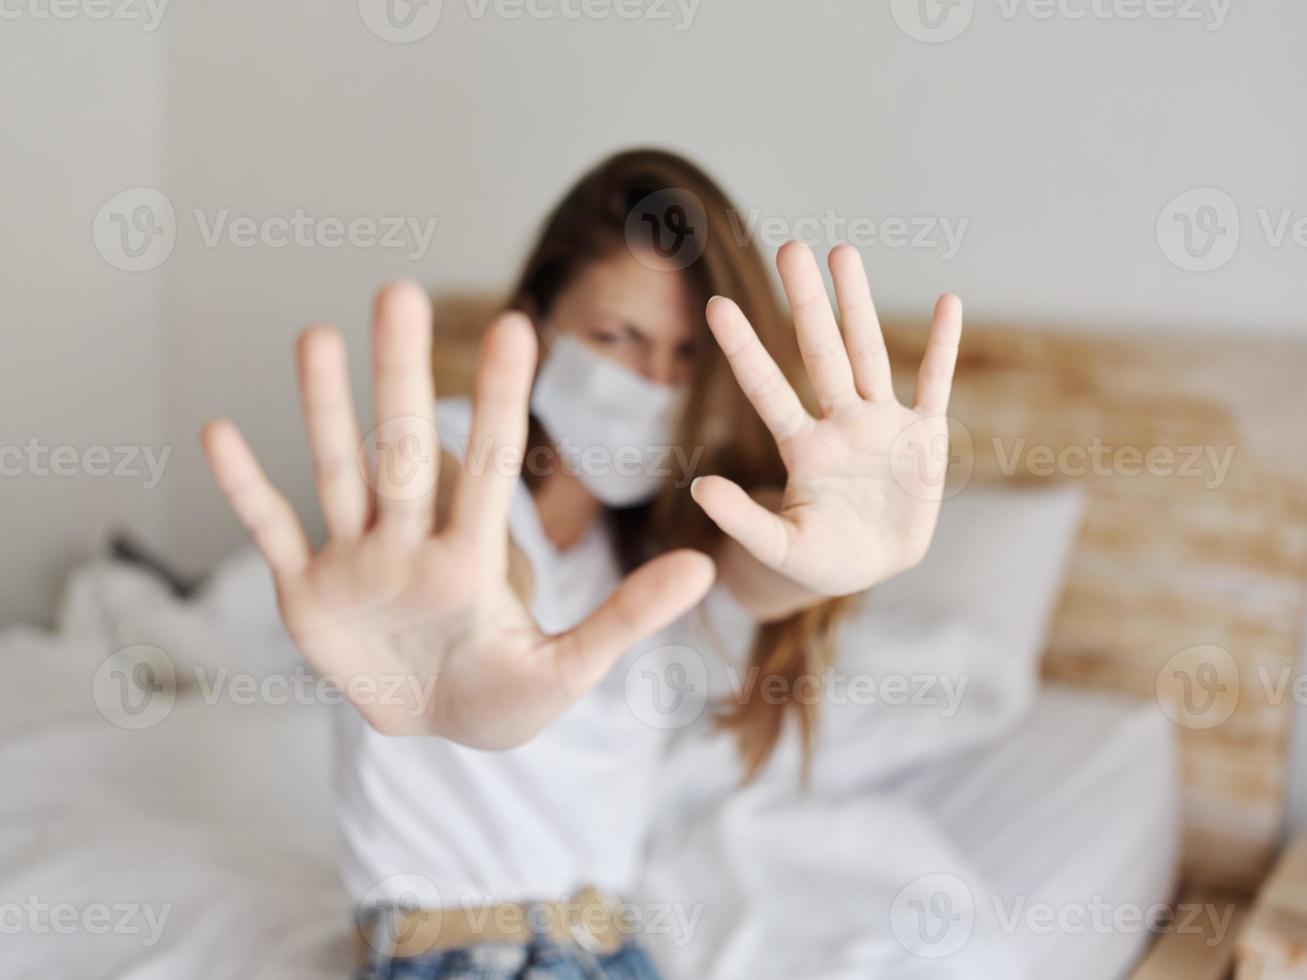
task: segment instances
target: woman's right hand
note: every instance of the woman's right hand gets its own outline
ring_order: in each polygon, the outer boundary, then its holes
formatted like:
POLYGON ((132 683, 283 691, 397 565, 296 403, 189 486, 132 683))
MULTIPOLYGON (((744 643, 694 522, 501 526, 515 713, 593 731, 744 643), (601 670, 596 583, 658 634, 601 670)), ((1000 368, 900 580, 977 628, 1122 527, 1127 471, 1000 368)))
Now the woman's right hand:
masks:
POLYGON ((301 394, 320 498, 330 538, 314 555, 293 510, 268 481, 236 427, 224 419, 207 425, 201 438, 214 476, 273 572, 282 620, 313 668, 336 682, 374 728, 388 734, 440 735, 473 747, 509 748, 529 740, 599 681, 623 652, 672 621, 700 600, 714 579, 712 561, 689 549, 665 554, 634 571, 596 612, 568 633, 544 635, 509 584, 507 513, 525 449, 529 397, 536 355, 534 330, 521 313, 500 315, 483 339, 474 388, 474 413, 465 466, 456 475, 449 510, 436 529, 436 490, 442 458, 434 424, 435 391, 431 375, 431 310, 427 297, 416 285, 401 283, 383 289, 375 304, 373 336, 375 461, 368 473, 350 394, 343 339, 333 326, 310 327, 298 344, 301 394), (388 463, 403 459, 403 474, 388 463))

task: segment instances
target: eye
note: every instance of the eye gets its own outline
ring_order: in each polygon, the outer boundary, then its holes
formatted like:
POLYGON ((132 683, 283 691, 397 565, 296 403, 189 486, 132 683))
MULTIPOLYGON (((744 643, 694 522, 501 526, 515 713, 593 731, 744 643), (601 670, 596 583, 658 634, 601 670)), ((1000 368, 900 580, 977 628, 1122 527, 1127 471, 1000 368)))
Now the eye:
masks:
POLYGON ((621 334, 613 331, 603 330, 592 330, 589 334, 590 339, 597 344, 607 346, 615 345, 623 342, 626 338, 621 334))
POLYGON ((699 349, 699 344, 693 341, 689 341, 678 346, 676 350, 676 355, 678 359, 684 362, 688 362, 694 360, 698 353, 699 349))

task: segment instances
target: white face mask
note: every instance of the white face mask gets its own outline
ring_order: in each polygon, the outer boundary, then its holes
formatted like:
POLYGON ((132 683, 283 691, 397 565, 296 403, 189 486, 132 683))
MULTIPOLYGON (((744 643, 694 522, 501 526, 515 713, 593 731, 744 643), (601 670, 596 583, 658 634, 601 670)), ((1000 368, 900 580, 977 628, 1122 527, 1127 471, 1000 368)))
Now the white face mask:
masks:
POLYGON ((541 364, 531 396, 531 411, 558 448, 568 466, 598 500, 610 507, 628 507, 649 501, 670 474, 669 462, 677 423, 687 389, 656 384, 595 351, 569 335, 557 335, 541 364))

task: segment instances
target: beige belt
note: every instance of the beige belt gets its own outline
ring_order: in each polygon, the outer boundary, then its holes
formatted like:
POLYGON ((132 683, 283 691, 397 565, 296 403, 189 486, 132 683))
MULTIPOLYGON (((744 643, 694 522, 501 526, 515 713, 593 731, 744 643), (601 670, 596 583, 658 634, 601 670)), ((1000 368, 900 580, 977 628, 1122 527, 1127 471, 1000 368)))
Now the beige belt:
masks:
POLYGON ((626 937, 617 901, 595 888, 584 888, 568 901, 548 903, 509 903, 430 910, 387 909, 377 920, 359 927, 359 959, 366 960, 374 949, 395 959, 410 959, 430 953, 485 943, 527 944, 540 935, 561 943, 572 943, 592 953, 603 956, 620 950, 626 937))

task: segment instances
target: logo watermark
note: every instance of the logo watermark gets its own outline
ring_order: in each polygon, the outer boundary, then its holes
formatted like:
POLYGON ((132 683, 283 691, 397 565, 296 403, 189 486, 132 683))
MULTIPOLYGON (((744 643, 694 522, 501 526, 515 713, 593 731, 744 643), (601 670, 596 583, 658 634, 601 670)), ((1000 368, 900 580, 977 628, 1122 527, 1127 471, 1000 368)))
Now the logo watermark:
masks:
POLYGON ((173 710, 177 689, 177 674, 175 665, 165 651, 153 645, 139 644, 116 650, 101 663, 92 680, 92 697, 100 713, 115 726, 128 730, 142 730, 155 727, 167 719, 173 710))
MULTIPOLYGON (((524 475, 539 479, 560 472, 586 477, 660 477, 679 489, 687 488, 694 480, 706 447, 659 444, 606 446, 579 443, 566 437, 555 444, 533 446, 525 450, 486 439, 469 446, 450 447, 463 453, 462 471, 472 474, 492 472, 508 476, 524 475)), ((367 485, 382 498, 397 500, 417 500, 434 492, 438 477, 437 456, 428 448, 440 445, 437 429, 429 418, 405 416, 390 419, 370 431, 361 444, 356 460, 367 485)))
POLYGON ((754 699, 776 707, 787 704, 867 707, 872 706, 933 708, 941 718, 953 718, 963 705, 971 677, 965 674, 848 671, 832 666, 819 673, 803 674, 795 678, 766 673, 756 666, 726 665, 713 693, 706 660, 696 649, 682 645, 667 645, 647 651, 626 668, 623 691, 629 708, 640 721, 659 730, 679 729, 696 722, 712 699, 742 704, 754 699))
POLYGON ((199 665, 179 671, 169 654, 153 645, 134 645, 115 652, 103 661, 92 680, 92 696, 102 716, 121 729, 140 730, 156 727, 170 716, 180 689, 194 687, 193 695, 210 708, 224 703, 238 707, 299 705, 304 706, 348 704, 402 709, 410 718, 424 717, 434 700, 437 676, 404 672, 359 673, 354 675, 318 674, 305 665, 297 665, 285 673, 249 673, 226 666, 210 667, 199 665))
POLYGON ((0 0, 0 20, 28 20, 38 22, 80 20, 130 22, 139 23, 144 33, 152 33, 160 27, 170 0, 0 0))
POLYGON ((422 40, 435 30, 441 18, 443 5, 441 0, 359 0, 358 9, 365 26, 380 39, 392 43, 411 43, 422 40))
POLYGON ((705 210, 699 197, 687 189, 671 188, 652 193, 637 203, 627 215, 624 232, 628 248, 637 259, 656 269, 684 269, 698 260, 707 246, 709 227, 705 210))
POLYGON ((175 247, 177 235, 177 222, 175 210, 170 199, 155 187, 137 187, 122 191, 105 202, 96 214, 92 224, 92 237, 97 252, 113 267, 126 272, 146 272, 158 268, 170 257, 175 247))
POLYGON ((139 936, 143 947, 153 947, 160 941, 173 909, 172 903, 160 905, 133 902, 76 904, 68 902, 50 902, 31 894, 20 902, 0 902, 0 935, 31 935, 35 936, 88 934, 93 935, 139 936))
MULTIPOLYGON (((1134 22, 1143 20, 1174 23, 1201 28, 1205 32, 1219 31, 1226 25, 1233 0, 998 0, 993 8, 1001 19, 1008 22, 1023 20, 1037 23, 1118 22, 1134 22)), ((894 21, 904 34, 917 41, 930 44, 944 43, 957 39, 970 27, 977 13, 976 0, 891 0, 890 8, 894 21)))
MULTIPOLYGON (((948 262, 958 257, 971 227, 971 218, 942 215, 844 215, 830 207, 821 213, 793 218, 752 210, 747 212, 727 211, 725 215, 730 238, 739 247, 755 244, 773 250, 795 239, 816 249, 846 243, 860 249, 882 248, 928 251, 948 262)), ((709 224, 702 201, 692 192, 682 188, 670 188, 650 194, 637 203, 626 216, 625 235, 629 249, 638 259, 656 269, 682 269, 701 258, 709 239, 709 224)))
POLYGON ((1201 479, 1206 489, 1217 489, 1223 485, 1235 457, 1236 447, 1154 445, 1147 447, 1110 444, 1096 436, 1086 444, 1056 448, 1046 445, 1032 445, 1024 436, 1008 443, 997 437, 992 442, 1000 472, 1009 478, 1021 471, 1037 477, 1063 476, 1068 477, 1099 476, 1139 477, 1144 475, 1171 478, 1201 479))
POLYGON ((47 446, 34 436, 21 445, 0 445, 0 477, 70 478, 81 477, 108 479, 140 480, 143 489, 150 490, 161 484, 173 447, 131 446, 94 446, 80 448, 69 445, 47 446))
POLYGON ((830 208, 821 214, 789 219, 777 215, 765 216, 756 209, 743 215, 730 211, 728 218, 736 244, 742 246, 754 242, 771 249, 777 249, 788 241, 799 240, 813 248, 847 243, 861 250, 875 248, 917 250, 933 252, 944 262, 957 258, 971 225, 971 217, 954 218, 944 215, 845 216, 830 208))
POLYGON ((961 951, 971 939, 975 927, 976 905, 972 890, 957 876, 938 872, 916 878, 897 893, 890 907, 890 930, 900 944, 913 955, 930 959, 947 958, 961 951))
MULTIPOLYGON (((1097 435, 1083 444, 1058 446, 1034 443, 1024 436, 1015 438, 992 437, 989 444, 999 473, 1009 478, 1021 475, 1043 478, 1119 477, 1124 478, 1152 477, 1198 481, 1207 490, 1217 490, 1225 484, 1237 454, 1237 446, 1112 444, 1097 435)), ((943 500, 959 494, 969 483, 976 466, 975 445, 968 427, 958 419, 921 418, 905 427, 892 445, 889 458, 891 471, 899 487, 922 500, 943 500)))
MULTIPOLYGON (((494 20, 512 22, 521 20, 540 21, 638 21, 670 24, 674 32, 684 32, 692 26, 701 0, 464 0, 466 17, 473 21, 494 20)), ((443 0, 359 0, 359 13, 366 27, 380 39, 392 43, 407 44, 423 40, 436 30, 443 13, 443 0)))
MULTIPOLYGON (((418 261, 428 254, 440 220, 436 216, 392 215, 315 215, 300 206, 284 213, 254 215, 238 213, 226 207, 214 209, 193 208, 192 216, 201 246, 208 249, 227 247, 239 250, 263 249, 311 249, 402 250, 409 261, 418 261)), ((177 214, 171 199, 157 188, 137 187, 115 194, 100 208, 93 222, 92 235, 96 250, 111 266, 127 272, 147 272, 164 265, 175 249, 179 228, 177 214)))
POLYGON ((1156 228, 1157 241, 1165 257, 1180 269, 1192 272, 1209 272, 1222 268, 1231 261, 1239 247, 1241 233, 1239 209, 1232 197, 1218 188, 1194 188, 1181 194, 1168 203, 1157 219, 1156 228))
POLYGON ((359 904, 359 922, 372 947, 387 951, 414 942, 421 928, 433 948, 440 941, 441 917, 421 914, 443 909, 457 909, 459 922, 466 922, 475 933, 524 934, 574 937, 584 949, 599 937, 629 940, 637 937, 660 936, 680 947, 692 941, 706 906, 657 901, 631 902, 593 888, 585 888, 562 902, 520 903, 491 902, 480 896, 445 895, 428 877, 407 873, 390 876, 370 889, 359 904))
MULTIPOLYGON (((1001 935, 1066 936, 1164 935, 1171 934, 1200 936, 1208 948, 1221 945, 1232 923, 1235 905, 1210 903, 1150 904, 1114 903, 1096 895, 1084 902, 1052 902, 1033 899, 1026 895, 1006 896, 995 894, 988 898, 993 925, 1001 935)), ((890 908, 890 929, 904 949, 922 958, 939 959, 957 954, 972 940, 980 903, 966 882, 951 873, 934 873, 917 877, 898 892, 890 908)))
POLYGON ((941 501, 957 495, 969 484, 975 468, 974 444, 969 429, 955 418, 935 416, 917 419, 902 430, 891 445, 889 456, 890 473, 898 487, 917 499, 927 501, 941 501))
POLYGON ((1156 698, 1163 712, 1175 724, 1191 730, 1212 729, 1228 721, 1246 696, 1260 705, 1280 706, 1286 703, 1307 707, 1307 676, 1295 666, 1284 665, 1279 668, 1262 662, 1244 676, 1234 655, 1223 647, 1213 644, 1201 644, 1186 648, 1170 657, 1159 671, 1156 680, 1156 698))
POLYGON ((1184 192, 1173 199, 1164 207, 1156 223, 1156 237, 1164 257, 1178 268, 1188 272, 1205 273, 1222 269, 1234 259, 1244 244, 1257 240, 1266 250, 1277 251, 1293 248, 1307 253, 1307 214, 1292 207, 1258 207, 1253 212, 1251 221, 1247 220, 1235 198, 1221 188, 1203 187, 1184 192), (1249 228, 1255 230, 1256 235, 1249 235, 1249 228))
POLYGON ((1220 646, 1204 644, 1189 647, 1176 653, 1163 666, 1156 677, 1156 696, 1163 713, 1176 724, 1191 730, 1204 730, 1217 727, 1229 719, 1240 702, 1241 680, 1237 662, 1229 652, 1220 646))

